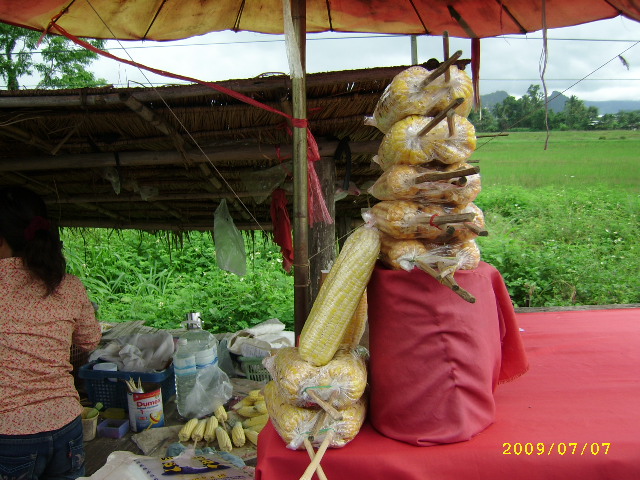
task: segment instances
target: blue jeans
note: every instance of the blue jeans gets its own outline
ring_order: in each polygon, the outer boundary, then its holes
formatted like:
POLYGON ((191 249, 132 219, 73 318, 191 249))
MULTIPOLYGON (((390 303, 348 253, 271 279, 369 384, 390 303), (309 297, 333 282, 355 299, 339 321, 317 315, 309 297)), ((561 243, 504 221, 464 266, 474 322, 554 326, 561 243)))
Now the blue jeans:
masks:
POLYGON ((85 471, 84 462, 85 457, 83 441, 83 431, 81 418, 79 417, 65 426, 54 431, 25 435, 0 435, 0 480, 43 480, 74 479, 84 475, 85 471))

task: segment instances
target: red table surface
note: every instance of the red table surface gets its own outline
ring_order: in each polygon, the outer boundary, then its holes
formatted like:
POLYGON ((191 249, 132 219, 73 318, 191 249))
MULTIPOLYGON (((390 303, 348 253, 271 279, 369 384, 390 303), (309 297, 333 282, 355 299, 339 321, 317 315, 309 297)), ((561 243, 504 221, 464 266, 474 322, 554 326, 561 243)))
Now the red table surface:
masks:
MULTIPOLYGON (((619 480, 640 479, 640 309, 622 309, 531 313, 519 313, 517 317, 530 366, 528 373, 513 382, 500 385, 496 391, 496 422, 469 441, 444 445, 417 447, 382 436, 366 422, 357 437, 342 449, 329 449, 322 460, 322 466, 329 480, 378 479, 420 480, 437 479, 503 479, 518 480, 541 479, 619 480)), ((310 461, 306 452, 289 450, 269 423, 260 434, 256 480, 298 480, 310 461)))

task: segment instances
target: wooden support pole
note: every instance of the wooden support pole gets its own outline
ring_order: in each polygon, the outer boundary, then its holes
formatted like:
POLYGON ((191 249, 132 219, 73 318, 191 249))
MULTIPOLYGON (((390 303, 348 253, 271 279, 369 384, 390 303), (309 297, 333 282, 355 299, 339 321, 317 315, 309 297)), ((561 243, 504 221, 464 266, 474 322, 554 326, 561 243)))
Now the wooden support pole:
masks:
MULTIPOLYGON (((309 309, 309 299, 310 271, 308 249, 309 230, 308 207, 308 176, 307 153, 307 129, 302 127, 294 126, 293 131, 294 190, 293 220, 294 258, 294 333, 296 340, 302 331, 309 309)), ((306 0, 291 0, 291 9, 294 28, 296 34, 302 67, 302 76, 292 78, 292 93, 293 113, 294 119, 306 119, 305 45, 306 41, 306 0)))

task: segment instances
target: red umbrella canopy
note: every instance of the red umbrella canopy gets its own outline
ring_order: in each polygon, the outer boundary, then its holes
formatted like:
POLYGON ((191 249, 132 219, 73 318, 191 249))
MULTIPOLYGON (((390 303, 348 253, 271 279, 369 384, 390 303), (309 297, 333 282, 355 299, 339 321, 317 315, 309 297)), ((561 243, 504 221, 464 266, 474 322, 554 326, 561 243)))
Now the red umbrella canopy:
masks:
MULTIPOLYGON (((352 32, 441 35, 446 31, 454 37, 479 38, 541 30, 546 24, 547 28, 564 27, 623 15, 640 22, 640 7, 637 0, 306 0, 306 24, 308 32, 336 31, 352 32), (543 23, 542 5, 546 1, 546 19, 543 23)), ((95 38, 116 38, 124 40, 174 40, 203 34, 214 31, 239 30, 278 34, 283 32, 282 0, 49 0, 4 0, 0 5, 0 21, 44 31, 53 18, 67 31, 77 36, 95 38)))

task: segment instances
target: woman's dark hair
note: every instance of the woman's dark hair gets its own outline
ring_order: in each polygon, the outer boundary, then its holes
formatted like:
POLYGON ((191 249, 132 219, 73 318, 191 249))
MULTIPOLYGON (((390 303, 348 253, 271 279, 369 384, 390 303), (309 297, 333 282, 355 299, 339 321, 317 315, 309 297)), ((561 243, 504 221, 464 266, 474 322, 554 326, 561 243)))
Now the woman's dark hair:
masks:
POLYGON ((63 280, 66 270, 66 263, 62 250, 62 243, 59 237, 58 229, 52 225, 48 218, 46 205, 40 196, 26 188, 18 186, 0 187, 0 235, 8 244, 11 248, 14 256, 22 258, 25 266, 34 277, 41 280, 44 284, 48 295, 52 294, 63 280))

